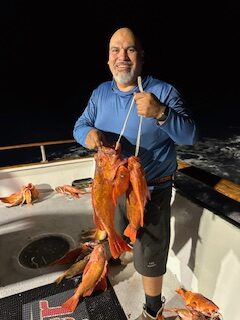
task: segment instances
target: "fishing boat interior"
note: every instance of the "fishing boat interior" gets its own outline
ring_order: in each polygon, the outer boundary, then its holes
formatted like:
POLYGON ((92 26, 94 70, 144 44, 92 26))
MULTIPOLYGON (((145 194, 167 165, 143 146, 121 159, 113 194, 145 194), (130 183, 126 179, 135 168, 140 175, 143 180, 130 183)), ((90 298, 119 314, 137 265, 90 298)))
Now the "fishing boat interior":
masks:
MULTIPOLYGON (((70 295, 79 280, 79 275, 65 280, 58 285, 55 281, 70 265, 50 265, 51 262, 62 257, 68 252, 80 245, 82 232, 94 228, 90 183, 94 176, 95 163, 92 155, 49 160, 45 148, 50 145, 76 144, 74 140, 66 140, 14 146, 0 147, 0 153, 6 153, 18 149, 37 149, 40 155, 40 161, 2 166, 0 170, 0 197, 4 198, 21 190, 22 186, 35 186, 39 193, 33 203, 28 203, 27 190, 23 200, 12 206, 0 201, 0 250, 1 254, 0 277, 0 320, 21 319, 112 319, 136 319, 142 311, 144 296, 140 275, 135 271, 131 252, 123 253, 119 260, 110 262, 107 276, 109 289, 105 292, 95 293, 91 296, 85 297, 79 305, 76 312, 72 314, 68 313, 61 308, 61 303, 70 295), (56 191, 57 187, 66 185, 75 186, 84 185, 84 192, 75 198, 56 191)), ((178 159, 178 168, 175 178, 172 197, 171 238, 167 269, 164 279, 163 288, 167 308, 185 308, 183 298, 175 291, 179 287, 200 293, 215 303, 219 308, 219 317, 213 319, 235 320, 239 319, 238 308, 239 298, 240 270, 240 186, 235 183, 199 169, 187 162, 178 159)), ((166 319, 182 319, 175 313, 164 314, 166 319)))

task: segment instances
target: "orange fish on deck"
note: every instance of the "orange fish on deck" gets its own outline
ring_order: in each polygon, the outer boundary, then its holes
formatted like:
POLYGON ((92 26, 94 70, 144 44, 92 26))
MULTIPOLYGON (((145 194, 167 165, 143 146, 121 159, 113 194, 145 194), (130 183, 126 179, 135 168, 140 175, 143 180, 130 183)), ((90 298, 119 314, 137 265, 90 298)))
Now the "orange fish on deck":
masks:
POLYGON ((201 294, 186 290, 183 288, 179 288, 175 291, 181 296, 182 296, 185 302, 187 308, 191 310, 195 310, 202 313, 204 315, 210 317, 216 314, 217 316, 219 309, 219 307, 214 303, 210 300, 201 294))
POLYGON ((99 290, 103 290, 103 291, 107 289, 107 283, 106 278, 108 266, 104 245, 98 243, 94 248, 91 254, 88 262, 84 269, 83 273, 82 280, 79 285, 75 291, 74 295, 64 302, 62 306, 63 307, 73 312, 76 308, 81 297, 90 296, 93 291, 99 290))
POLYGON ((144 208, 146 204, 148 199, 150 199, 150 195, 145 177, 144 170, 140 162, 139 158, 133 156, 128 158, 128 169, 130 173, 130 181, 131 185, 129 187, 127 194, 127 200, 126 204, 127 212, 127 216, 129 221, 128 225, 124 231, 124 235, 130 238, 131 242, 134 243, 136 239, 136 236, 138 228, 143 226, 144 222, 144 208))
POLYGON ((14 193, 9 196, 5 197, 0 197, 0 201, 1 201, 4 203, 9 204, 8 208, 9 207, 20 205, 21 207, 25 202, 27 205, 31 205, 33 202, 33 201, 37 200, 39 196, 39 192, 36 187, 32 183, 28 183, 28 185, 24 186, 21 187, 20 191, 14 193))
POLYGON ((110 251, 113 258, 118 258, 123 251, 131 251, 129 246, 115 230, 114 223, 114 217, 117 199, 118 196, 125 192, 129 185, 129 177, 128 170, 123 169, 123 167, 127 162, 127 160, 122 160, 120 156, 120 149, 116 150, 108 147, 101 147, 95 155, 96 167, 92 187, 92 201, 94 212, 94 222, 97 228, 101 230, 105 230, 108 236, 108 239, 110 251))
POLYGON ((61 193, 71 198, 80 198, 85 192, 82 190, 70 185, 63 185, 55 188, 55 192, 56 191, 59 193, 61 193))

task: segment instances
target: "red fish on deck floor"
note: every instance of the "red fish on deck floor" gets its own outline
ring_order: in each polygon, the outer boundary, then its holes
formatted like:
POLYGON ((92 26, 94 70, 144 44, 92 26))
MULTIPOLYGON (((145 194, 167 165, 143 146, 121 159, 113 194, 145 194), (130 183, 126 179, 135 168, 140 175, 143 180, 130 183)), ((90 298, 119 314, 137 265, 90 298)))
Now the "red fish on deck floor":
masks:
POLYGON ((107 283, 106 279, 108 266, 105 249, 103 243, 95 246, 91 254, 88 262, 84 269, 83 273, 82 280, 79 285, 75 291, 74 295, 64 302, 62 306, 63 307, 73 312, 76 308, 81 297, 90 296, 93 291, 99 290, 103 290, 103 291, 107 289, 107 283))

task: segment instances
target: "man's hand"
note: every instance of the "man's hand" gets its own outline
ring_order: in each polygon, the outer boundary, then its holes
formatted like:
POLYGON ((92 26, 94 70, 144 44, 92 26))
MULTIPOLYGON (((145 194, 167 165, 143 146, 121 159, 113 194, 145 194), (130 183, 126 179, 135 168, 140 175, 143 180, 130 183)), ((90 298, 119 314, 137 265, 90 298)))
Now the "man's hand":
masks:
POLYGON ((136 103, 139 116, 156 118, 157 119, 159 118, 161 113, 164 112, 165 108, 166 108, 158 99, 153 93, 147 92, 142 92, 138 93, 134 94, 135 103, 136 103))
POLYGON ((106 144, 105 138, 101 131, 98 130, 94 128, 90 130, 86 137, 86 138, 85 142, 88 149, 94 149, 103 146, 105 144, 106 144))

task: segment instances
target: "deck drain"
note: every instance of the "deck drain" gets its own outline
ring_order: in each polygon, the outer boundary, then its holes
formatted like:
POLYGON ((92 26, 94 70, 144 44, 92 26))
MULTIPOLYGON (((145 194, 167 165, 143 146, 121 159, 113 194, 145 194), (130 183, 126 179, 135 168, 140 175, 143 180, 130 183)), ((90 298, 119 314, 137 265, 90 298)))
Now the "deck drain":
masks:
POLYGON ((48 266, 52 262, 62 257, 70 248, 70 246, 67 240, 59 236, 45 236, 34 241, 27 245, 21 252, 19 256, 19 263, 25 267, 35 269, 48 266))

